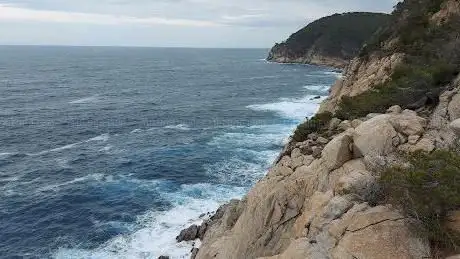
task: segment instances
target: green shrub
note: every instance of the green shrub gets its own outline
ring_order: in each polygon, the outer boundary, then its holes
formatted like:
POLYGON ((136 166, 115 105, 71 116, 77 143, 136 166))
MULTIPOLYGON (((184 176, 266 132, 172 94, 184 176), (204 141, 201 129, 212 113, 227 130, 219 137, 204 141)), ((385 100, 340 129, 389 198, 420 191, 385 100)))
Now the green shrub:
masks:
POLYGON ((445 226, 447 214, 453 210, 460 209, 460 157, 456 152, 448 151, 436 151, 430 154, 426 153, 418 153, 407 155, 407 165, 392 167, 383 172, 380 179, 380 183, 386 202, 393 204, 399 207, 407 216, 418 219, 422 226, 420 233, 429 239, 437 248, 458 250, 460 243, 460 233, 454 233, 448 230, 445 226))
POLYGON ((349 120, 365 116, 370 113, 383 113, 388 108, 393 105, 399 105, 404 108, 411 108, 412 105, 427 96, 437 100, 439 93, 444 86, 454 78, 457 73, 457 66, 439 61, 432 61, 427 65, 401 65, 394 69, 390 80, 386 83, 374 86, 372 89, 357 96, 350 97, 346 96, 340 101, 336 114, 337 118, 349 120))
POLYGON ((319 132, 324 131, 325 128, 329 123, 332 118, 332 113, 328 112, 323 112, 325 113, 319 113, 314 116, 298 126, 295 131, 293 136, 293 140, 297 142, 302 142, 306 140, 307 140, 309 134, 316 132, 319 132))

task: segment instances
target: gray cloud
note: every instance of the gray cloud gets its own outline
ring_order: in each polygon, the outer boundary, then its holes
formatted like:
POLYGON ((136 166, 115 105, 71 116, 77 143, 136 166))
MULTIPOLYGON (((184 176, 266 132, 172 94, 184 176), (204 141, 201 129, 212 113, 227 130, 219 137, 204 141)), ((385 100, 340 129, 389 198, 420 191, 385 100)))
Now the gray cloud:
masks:
POLYGON ((282 40, 297 29, 320 17, 338 12, 355 11, 372 11, 389 12, 397 1, 393 0, 282 0, 174 0, 15 0, 0 0, 0 44, 49 44, 140 45, 166 46, 171 45, 194 46, 214 46, 237 47, 252 46, 269 47, 273 42, 282 40), (67 34, 58 33, 57 29, 66 28, 67 34), (107 33, 117 33, 117 38, 107 33), (192 38, 181 36, 190 34, 192 38), (223 38, 216 39, 216 34, 223 38), (81 31, 81 27, 87 28, 81 31), (47 35, 46 39, 41 35, 47 35), (266 35, 261 33, 271 33, 266 35))

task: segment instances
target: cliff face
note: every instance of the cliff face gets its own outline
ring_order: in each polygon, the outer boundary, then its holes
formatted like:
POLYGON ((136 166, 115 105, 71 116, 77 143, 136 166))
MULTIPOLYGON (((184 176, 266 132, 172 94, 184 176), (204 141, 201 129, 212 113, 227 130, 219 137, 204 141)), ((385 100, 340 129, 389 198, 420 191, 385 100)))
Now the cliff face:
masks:
POLYGON ((287 147, 279 162, 275 164, 266 177, 259 182, 255 186, 242 201, 233 201, 221 209, 218 217, 209 222, 205 223, 207 230, 196 258, 221 258, 310 259, 332 258, 336 259, 371 258, 381 259, 394 258, 433 258, 428 239, 422 237, 412 231, 415 219, 406 216, 390 204, 375 205, 370 202, 375 198, 381 168, 400 163, 400 152, 430 151, 453 146, 458 139, 459 127, 449 126, 460 114, 456 113, 460 106, 460 84, 455 82, 454 89, 442 93, 439 104, 430 116, 422 117, 412 110, 403 110, 398 106, 391 107, 386 114, 373 115, 351 122, 331 121, 327 129, 333 136, 312 134, 307 140, 287 147), (318 155, 313 152, 317 149, 322 150, 318 155))
MULTIPOLYGON (((460 132, 460 76, 452 77, 450 71, 446 79, 432 80, 434 75, 422 70, 423 85, 416 80, 410 82, 412 70, 397 77, 393 75, 397 67, 404 63, 412 68, 417 65, 411 62, 425 60, 427 65, 436 64, 440 61, 455 65, 457 40, 453 35, 460 27, 449 27, 460 13, 460 3, 456 0, 407 0, 400 4, 393 15, 393 22, 373 44, 365 47, 363 52, 347 66, 344 78, 333 87, 330 97, 320 108, 324 111, 336 112, 344 98, 377 92, 376 87, 402 78, 417 87, 428 85, 428 90, 439 89, 435 103, 422 103, 417 111, 403 108, 399 105, 388 107, 381 113, 367 113, 357 119, 330 119, 316 131, 300 140, 293 140, 286 146, 266 177, 256 184, 243 200, 232 202, 222 207, 214 217, 198 228, 202 244, 199 250, 194 250, 194 256, 201 259, 214 258, 314 259, 329 258, 337 259, 370 258, 431 258, 437 256, 432 248, 432 240, 414 232, 414 226, 420 226, 419 218, 408 215, 399 208, 386 202, 376 202, 380 189, 379 180, 384 169, 406 164, 402 154, 408 154, 458 148, 460 132), (435 50, 434 58, 429 52, 419 56, 405 45, 397 45, 403 36, 398 34, 420 18, 422 13, 431 26, 449 26, 442 34, 437 34, 442 40, 422 38, 424 43, 435 50), (413 20, 414 8, 422 8, 413 20)), ((459 216, 448 223, 460 232, 460 211, 452 213, 459 216)), ((450 209, 460 209, 460 203, 450 209)), ((394 104, 399 104, 402 99, 396 99, 394 104)), ((375 101, 368 99, 373 106, 375 101)))
POLYGON ((363 106, 362 102, 373 103, 366 111, 381 112, 390 105, 398 104, 405 108, 417 109, 425 105, 424 101, 437 99, 443 88, 454 76, 459 71, 460 43, 458 36, 460 32, 460 3, 455 0, 448 1, 436 0, 407 0, 398 4, 387 26, 383 28, 370 39, 356 58, 354 58, 346 68, 342 79, 337 81, 331 90, 328 99, 321 105, 320 112, 335 112, 341 108, 350 110, 359 108, 363 106), (361 95, 371 89, 383 100, 376 103, 370 95, 361 95), (340 106, 344 97, 357 105, 346 105, 340 106))
POLYGON ((308 25, 304 28, 293 34, 284 42, 280 44, 276 44, 271 50, 267 60, 282 63, 300 63, 320 65, 325 65, 340 68, 344 68, 348 63, 359 51, 365 41, 380 27, 385 24, 388 19, 388 15, 376 13, 344 13, 322 18, 308 25))

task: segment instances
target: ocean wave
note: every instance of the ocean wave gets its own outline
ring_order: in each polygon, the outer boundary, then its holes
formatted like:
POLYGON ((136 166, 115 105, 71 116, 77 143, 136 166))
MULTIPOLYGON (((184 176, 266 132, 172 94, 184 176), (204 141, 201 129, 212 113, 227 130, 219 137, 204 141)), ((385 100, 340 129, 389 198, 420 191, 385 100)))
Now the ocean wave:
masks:
POLYGON ((21 178, 17 176, 9 176, 11 177, 6 177, 4 178, 0 177, 0 183, 10 182, 14 182, 19 180, 21 178))
MULTIPOLYGON (((235 157, 229 159, 205 166, 206 171, 210 178, 216 178, 219 182, 228 183, 237 186, 251 186, 258 180, 263 177, 266 173, 266 167, 269 161, 267 157, 263 159, 265 161, 258 161, 258 163, 254 163, 242 160, 235 156, 235 157)), ((258 151, 257 154, 251 154, 252 155, 262 155, 258 151)), ((247 152, 251 153, 251 151, 247 152)))
POLYGON ((17 153, 3 152, 5 153, 0 153, 0 160, 5 159, 15 158, 19 158, 27 156, 27 154, 23 153, 17 153))
POLYGON ((279 75, 268 75, 266 76, 258 76, 246 78, 240 78, 240 80, 252 80, 265 79, 269 79, 278 78, 281 76, 279 75))
POLYGON ((133 130, 129 133, 133 134, 142 132, 142 130, 140 129, 135 129, 133 130))
POLYGON ((265 104, 260 104, 250 105, 246 107, 258 111, 272 111, 277 113, 281 116, 288 119, 294 119, 298 121, 302 121, 304 119, 313 115, 318 109, 318 105, 323 100, 319 99, 313 99, 316 97, 309 95, 302 98, 289 98, 291 99, 284 98, 277 102, 265 104))
POLYGON ((176 130, 187 131, 192 129, 188 126, 190 125, 184 124, 179 124, 177 125, 172 125, 166 126, 163 128, 168 129, 174 129, 176 130))
POLYGON ((36 156, 44 155, 46 154, 58 152, 66 150, 71 149, 85 143, 96 141, 100 141, 105 142, 109 140, 110 135, 108 134, 104 134, 91 138, 85 141, 82 141, 70 144, 60 147, 48 150, 42 151, 37 153, 29 154, 27 155, 36 156))
POLYGON ((76 143, 70 144, 60 147, 48 150, 42 151, 38 153, 32 154, 30 155, 35 156, 42 155, 55 152, 59 152, 65 150, 70 149, 76 146, 81 144, 83 142, 78 142, 76 143))
POLYGON ((70 103, 68 104, 79 104, 94 103, 99 101, 98 97, 99 96, 95 95, 93 96, 92 96, 76 100, 68 102, 70 103))
POLYGON ((343 77, 343 73, 342 72, 328 71, 323 73, 326 75, 331 75, 335 76, 339 79, 341 79, 343 77))
POLYGON ((72 180, 56 184, 53 184, 41 187, 37 189, 38 192, 55 191, 59 191, 62 187, 70 185, 77 183, 89 181, 93 180, 96 181, 100 181, 104 179, 105 175, 103 174, 93 174, 85 176, 76 178, 72 180))
POLYGON ((97 141, 101 141, 105 142, 109 140, 110 135, 106 133, 90 139, 85 142, 97 141))
POLYGON ((327 93, 328 89, 329 91, 330 86, 328 85, 307 85, 302 88, 312 91, 315 91, 327 93))
POLYGON ((260 134, 252 133, 233 133, 229 132, 231 133, 226 133, 213 137, 212 140, 207 143, 209 145, 219 147, 231 147, 229 148, 242 147, 252 148, 259 147, 266 147, 276 145, 281 146, 283 137, 287 133, 268 133, 264 135, 260 134))
POLYGON ((200 217, 204 211, 214 211, 229 198, 241 198, 247 190, 242 188, 227 186, 217 186, 209 184, 196 184, 194 185, 181 185, 179 192, 169 193, 161 193, 169 200, 173 201, 173 208, 167 211, 151 211, 138 217, 136 224, 137 224, 138 230, 129 234, 120 235, 114 238, 94 249, 74 249, 62 248, 55 252, 53 257, 59 259, 87 258, 100 259, 133 259, 148 258, 155 259, 162 255, 169 256, 174 259, 190 258, 190 250, 193 242, 188 242, 176 243, 175 238, 182 229, 192 224, 199 224, 203 221, 200 217))

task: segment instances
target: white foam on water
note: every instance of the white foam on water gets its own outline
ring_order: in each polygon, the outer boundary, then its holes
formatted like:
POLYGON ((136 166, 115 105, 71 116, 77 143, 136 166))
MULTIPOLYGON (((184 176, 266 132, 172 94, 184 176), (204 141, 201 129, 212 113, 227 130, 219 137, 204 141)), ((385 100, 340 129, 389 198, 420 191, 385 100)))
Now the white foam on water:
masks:
POLYGON ((70 185, 77 183, 94 180, 97 181, 104 179, 105 175, 103 174, 93 174, 85 176, 76 178, 72 180, 56 184, 48 185, 43 187, 37 188, 38 193, 39 192, 52 191, 59 191, 62 187, 70 185))
POLYGON ((32 155, 41 155, 54 152, 59 152, 65 150, 70 149, 82 143, 83 142, 79 142, 71 144, 56 148, 48 150, 43 151, 32 155))
POLYGON ((15 176, 13 177, 0 178, 0 182, 13 182, 17 181, 22 177, 15 176))
POLYGON ((238 127, 240 128, 233 127, 230 129, 239 129, 245 132, 229 132, 223 133, 212 138, 207 144, 212 146, 221 147, 246 148, 247 149, 263 147, 268 147, 269 145, 272 149, 273 145, 277 145, 282 146, 284 140, 289 134, 291 132, 295 125, 285 124, 275 124, 271 125, 257 125, 246 127, 238 127))
POLYGON ((183 185, 178 192, 162 194, 169 200, 173 201, 173 208, 167 211, 151 211, 137 218, 137 224, 142 228, 130 234, 120 235, 110 240, 96 249, 89 250, 81 249, 68 249, 62 248, 55 252, 53 257, 59 259, 78 259, 82 258, 101 259, 156 259, 162 255, 169 256, 174 259, 190 258, 190 252, 193 242, 188 242, 176 243, 175 238, 181 230, 187 227, 191 224, 199 224, 203 221, 200 218, 203 212, 214 211, 222 204, 232 198, 241 198, 247 190, 240 188, 207 184, 197 184, 195 185, 183 185))
MULTIPOLYGON (((152 210, 137 218, 135 231, 115 237, 94 249, 62 248, 55 252, 53 257, 59 259, 78 259, 82 258, 101 259, 155 259, 162 255, 168 256, 173 259, 190 258, 190 252, 193 242, 176 243, 175 237, 179 234, 181 230, 193 224, 201 224, 200 216, 204 213, 214 211, 222 204, 233 198, 241 198, 248 190, 253 183, 264 176, 266 167, 275 159, 278 152, 272 145, 282 145, 291 131, 295 127, 295 123, 286 123, 288 124, 266 125, 228 127, 229 132, 225 132, 214 137, 208 144, 213 145, 217 148, 233 149, 238 155, 205 166, 206 173, 224 184, 211 184, 207 183, 188 185, 182 185, 178 191, 172 192, 159 191, 162 198, 171 202, 173 207, 166 211, 152 210), (245 156, 251 157, 253 162, 249 159, 244 159, 245 156), (236 182, 240 184, 231 185, 236 182)), ((301 120, 317 111, 320 100, 311 100, 312 95, 301 98, 282 99, 273 103, 252 105, 247 108, 259 111, 272 111, 289 120, 301 120)), ((166 129, 185 130, 190 130, 189 125, 183 124, 165 126, 166 129)), ((157 184, 148 188, 159 188, 157 184)))
POLYGON ((135 129, 133 130, 129 133, 133 134, 142 132, 142 130, 140 129, 135 129))
POLYGON ((343 78, 343 73, 340 72, 328 71, 323 73, 326 75, 331 75, 335 76, 339 79, 343 78))
POLYGON ((48 150, 42 151, 37 153, 29 154, 27 155, 36 156, 43 155, 45 154, 63 151, 66 150, 71 149, 79 145, 90 142, 96 141, 100 141, 105 142, 109 140, 110 135, 108 134, 103 134, 90 139, 89 139, 85 141, 78 142, 70 144, 60 147, 48 150))
POLYGON ((284 118, 290 119, 294 119, 300 121, 314 114, 318 110, 318 106, 322 99, 312 99, 316 97, 309 95, 302 98, 291 98, 289 99, 283 98, 278 102, 264 104, 260 104, 250 105, 246 107, 258 111, 271 111, 275 112, 284 118))
POLYGON ((99 101, 98 96, 99 95, 94 95, 92 96, 76 100, 69 102, 69 104, 84 104, 97 102, 99 101))
POLYGON ((108 145, 104 147, 99 150, 100 151, 105 151, 105 152, 109 151, 114 147, 112 145, 108 145))
POLYGON ((163 128, 168 129, 172 129, 186 131, 191 130, 192 129, 188 126, 190 125, 184 124, 180 124, 176 125, 172 125, 166 126, 163 128))
POLYGON ((101 141, 105 142, 109 140, 110 136, 108 133, 106 133, 90 139, 85 142, 97 141, 101 141))
POLYGON ((307 86, 303 86, 303 88, 309 90, 314 91, 318 91, 327 92, 329 90, 330 86, 328 85, 305 85, 307 86))

